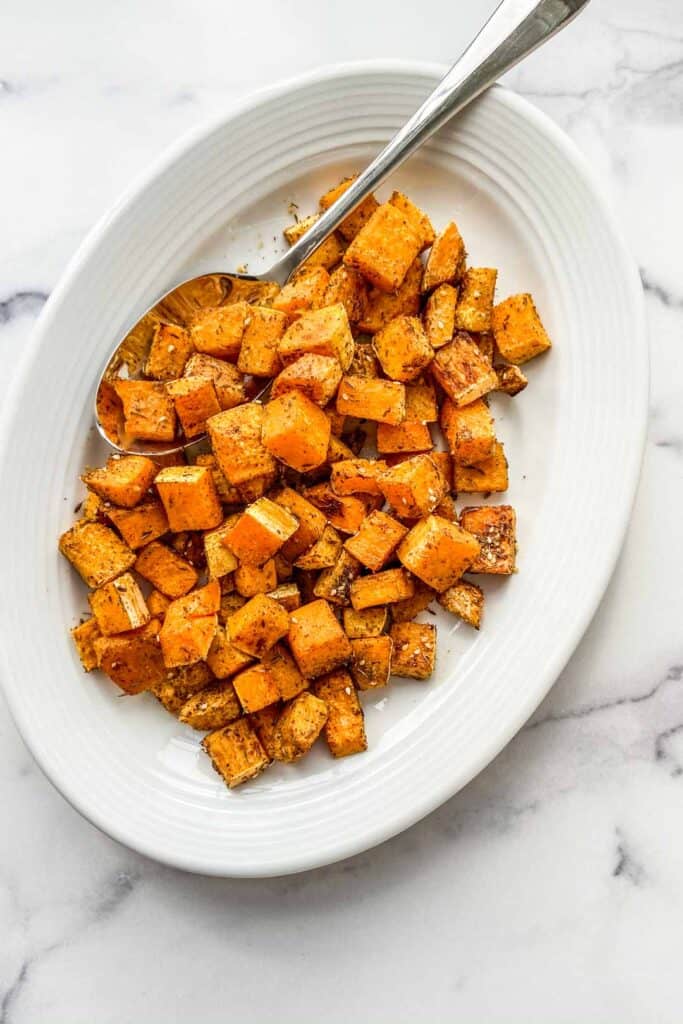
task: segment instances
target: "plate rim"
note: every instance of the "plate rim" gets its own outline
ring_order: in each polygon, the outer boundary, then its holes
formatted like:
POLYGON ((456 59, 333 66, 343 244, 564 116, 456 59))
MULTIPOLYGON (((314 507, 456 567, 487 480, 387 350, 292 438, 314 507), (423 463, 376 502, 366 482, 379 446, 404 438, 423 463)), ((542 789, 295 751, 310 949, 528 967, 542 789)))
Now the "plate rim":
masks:
MULTIPOLYGON (((591 623, 611 579, 625 538, 639 483, 647 433, 649 397, 649 353, 642 282, 602 179, 570 137, 546 114, 516 92, 498 84, 492 87, 499 99, 537 127, 564 155, 594 194, 619 253, 625 286, 634 306, 633 334, 639 341, 640 366, 633 367, 642 380, 639 408, 630 412, 639 419, 629 463, 625 466, 630 482, 617 528, 613 529, 602 575, 593 581, 579 620, 538 674, 538 683, 518 706, 516 714, 481 749, 464 776, 448 780, 395 816, 390 825, 379 823, 359 840, 338 837, 333 856, 312 851, 273 871, 265 866, 259 869, 209 868, 204 864, 125 835, 125 829, 110 825, 91 808, 82 807, 77 793, 61 783, 30 742, 30 720, 23 716, 8 684, 9 668, 4 643, 0 648, 0 683, 14 724, 40 770, 74 809, 107 836, 161 863, 190 872, 223 877, 269 877, 305 871, 361 853, 393 837, 432 812, 476 777, 514 737, 551 689, 591 623)), ((31 332, 19 371, 9 387, 0 419, 0 479, 6 466, 12 423, 16 420, 21 394, 62 297, 107 231, 150 184, 203 139, 235 117, 300 87, 364 74, 419 75, 439 79, 449 67, 440 63, 387 58, 333 63, 246 93, 181 135, 136 176, 112 206, 93 225, 68 262, 31 332)))

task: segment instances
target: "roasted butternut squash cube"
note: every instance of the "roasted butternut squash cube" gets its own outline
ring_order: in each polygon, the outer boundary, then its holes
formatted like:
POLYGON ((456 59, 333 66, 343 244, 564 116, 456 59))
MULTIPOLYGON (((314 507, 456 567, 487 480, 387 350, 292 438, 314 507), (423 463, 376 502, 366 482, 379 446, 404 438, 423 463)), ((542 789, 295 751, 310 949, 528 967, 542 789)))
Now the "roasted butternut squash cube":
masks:
MULTIPOLYGON (((319 472, 324 474, 327 467, 331 468, 335 463, 355 457, 355 452, 340 438, 331 433, 326 459, 326 465, 319 468, 319 472)), ((325 413, 330 421, 331 427, 333 422, 333 416, 325 409, 325 413)), ((354 438, 354 444, 356 444, 356 438, 354 438)))
POLYGON ((262 594, 257 594, 229 618, 227 624, 227 633, 231 642, 244 652, 260 658, 280 639, 287 634, 290 626, 290 617, 286 610, 276 601, 262 594))
POLYGON ((351 652, 350 643, 328 603, 319 598, 291 613, 288 639, 291 650, 299 669, 304 677, 308 679, 315 678, 340 666, 349 659, 351 652))
POLYGON ((103 636, 112 635, 138 629, 150 621, 151 616, 142 593, 133 576, 128 572, 116 579, 96 589, 89 594, 89 604, 103 636))
POLYGON ((381 460, 372 460, 360 458, 344 459, 334 463, 331 468, 330 484, 335 493, 341 495, 357 494, 370 495, 380 495, 381 491, 378 483, 378 476, 387 468, 385 463, 381 460))
POLYGON ((225 679, 230 678, 253 662, 253 657, 239 650, 229 639, 225 628, 219 626, 216 631, 207 656, 207 663, 213 674, 218 679, 225 679))
POLYGON ((116 534, 113 530, 99 523, 86 520, 79 520, 59 538, 59 550, 67 558, 89 587, 98 587, 110 581, 130 569, 135 561, 135 554, 116 534))
POLYGON ((320 484, 305 490, 305 497, 323 513, 330 524, 342 533, 352 534, 357 532, 366 514, 366 505, 362 500, 350 495, 341 496, 337 494, 326 484, 320 484))
POLYGON ((446 227, 435 239, 427 259, 422 279, 422 292, 426 294, 444 283, 453 284, 458 282, 464 273, 466 256, 464 244, 458 228, 454 222, 450 222, 446 227))
POLYGON ((374 336, 373 345, 377 356, 384 372, 390 379, 407 383, 415 380, 434 357, 434 352, 423 329, 421 321, 417 317, 399 316, 390 322, 374 336))
POLYGON ((100 497, 92 491, 88 491, 85 497, 76 510, 84 520, 93 521, 99 520, 104 511, 104 503, 100 497))
POLYGON ((105 501, 124 508, 132 508, 141 501, 151 486, 157 472, 157 467, 153 461, 145 456, 133 455, 124 456, 111 455, 105 467, 90 470, 83 474, 81 478, 88 488, 105 501))
POLYGON ((345 671, 335 671, 316 681, 313 687, 315 695, 326 704, 328 713, 324 728, 324 735, 331 753, 335 757, 342 757, 362 752, 368 748, 364 722, 364 714, 350 675, 345 671))
POLYGON ((396 317, 401 315, 414 316, 419 315, 420 305, 420 290, 423 268, 421 260, 417 257, 409 268, 402 283, 395 292, 388 293, 374 287, 369 288, 364 312, 357 324, 358 329, 372 334, 376 333, 396 317))
MULTIPOLYGON (((356 340, 354 356, 347 375, 352 377, 377 378, 381 376, 381 367, 370 342, 356 340)), ((342 417, 344 423, 346 418, 342 417)), ((344 431, 339 431, 340 434, 344 431)))
POLYGON ((272 308, 284 313, 289 323, 298 318, 302 313, 319 308, 327 303, 323 301, 330 277, 324 266, 304 266, 282 289, 273 301, 272 308))
MULTIPOLYGON (((233 591, 223 592, 221 598, 221 602, 218 615, 221 623, 225 625, 232 614, 246 603, 248 599, 245 598, 233 591)), ((228 577, 222 581, 224 583, 231 578, 228 577)))
POLYGON ((176 599, 190 592, 198 581, 198 573, 190 563, 164 544, 155 541, 146 546, 138 555, 135 565, 135 570, 165 596, 176 599))
POLYGON ((356 611, 352 607, 343 609, 343 623, 344 631, 351 640, 378 636, 384 632, 388 623, 389 615, 386 607, 375 607, 356 611))
POLYGON ((322 410, 300 391, 290 391, 268 402, 264 409, 262 441, 267 450, 281 462, 300 472, 307 472, 325 463, 331 434, 330 421, 322 410))
POLYGON ((353 357, 354 343, 346 310, 342 303, 336 304, 302 314, 296 321, 289 326, 280 340, 278 350, 281 361, 286 366, 307 354, 323 355, 337 359, 343 371, 347 369, 353 357))
POLYGON ((179 325, 167 323, 158 323, 155 329, 145 365, 145 375, 159 381, 167 381, 177 378, 182 374, 187 361, 194 350, 194 346, 188 331, 179 325))
POLYGON ((251 309, 248 303, 243 300, 223 306, 204 309, 197 313, 190 333, 191 340, 197 351, 215 358, 227 360, 235 364, 240 352, 246 321, 251 309))
POLYGON ((292 699, 305 689, 308 685, 298 668, 291 654, 283 644, 277 643, 263 655, 262 662, 275 684, 282 700, 287 701, 292 699))
POLYGON ((308 691, 304 691, 287 704, 279 716, 273 735, 273 751, 277 760, 287 763, 295 762, 308 752, 318 737, 327 719, 328 709, 327 704, 308 691))
POLYGON ((435 231, 427 214, 416 206, 412 202, 407 196, 399 191, 394 191, 389 199, 389 203, 395 207, 406 216, 416 234, 421 242, 421 250, 428 248, 435 240, 435 231))
POLYGON ((171 602, 170 598, 163 594, 158 589, 153 589, 148 596, 146 603, 152 616, 162 621, 171 602))
POLYGON ((379 485, 386 499, 400 517, 418 517, 426 515, 438 504, 446 490, 443 477, 430 455, 418 454, 384 471, 379 478, 379 485))
POLYGON ((263 446, 261 438, 264 412, 263 407, 256 403, 250 403, 223 412, 207 420, 207 428, 213 452, 223 473, 230 484, 238 487, 246 483, 275 473, 277 468, 275 460, 268 450, 263 446))
POLYGON ((459 465, 472 465, 483 461, 491 455, 495 441, 494 421, 488 406, 483 399, 479 399, 468 405, 458 408, 447 398, 440 408, 440 425, 452 457, 459 465))
POLYGON ((410 597, 414 591, 414 583, 410 575, 401 568, 387 570, 357 579, 351 584, 350 593, 351 602, 354 609, 358 610, 390 604, 410 597))
POLYGON ((428 423, 438 421, 438 410, 435 387, 431 382, 425 383, 406 385, 406 413, 405 422, 428 423))
POLYGON ((174 407, 163 383, 154 381, 132 380, 117 380, 113 386, 122 404, 123 410, 125 432, 131 439, 158 442, 170 442, 174 440, 176 432, 176 416, 174 407))
POLYGON ((437 596, 434 591, 418 579, 414 580, 415 587, 413 595, 401 601, 394 603, 391 608, 391 617, 393 622, 406 622, 414 620, 421 612, 427 610, 433 599, 437 596))
POLYGON ((267 495, 268 491, 272 488, 278 478, 277 469, 270 473, 239 484, 237 489, 240 495, 241 504, 250 504, 267 495))
POLYGON ((398 425, 392 425, 380 423, 377 427, 377 449, 380 454, 388 454, 405 452, 413 454, 430 451, 434 446, 429 428, 425 423, 405 421, 398 425))
POLYGON ((96 668, 98 664, 97 654, 93 643, 102 636, 97 620, 93 617, 71 629, 71 634, 81 663, 85 671, 89 672, 96 668))
POLYGON ((448 452, 442 451, 432 451, 430 455, 442 478, 446 491, 450 491, 453 483, 452 460, 448 452))
POLYGON ((313 592, 316 597, 323 598, 333 604, 341 606, 349 604, 350 600, 349 596, 351 583, 358 577, 361 571, 361 563, 350 553, 342 549, 334 565, 322 571, 314 587, 313 592))
POLYGON ((355 639, 351 640, 352 649, 351 672, 356 687, 360 690, 368 690, 382 687, 388 684, 391 672, 391 662, 393 642, 389 635, 379 635, 370 637, 355 639))
POLYGON ((202 661, 189 666, 178 668, 167 674, 177 692, 185 698, 205 688, 215 681, 213 673, 207 663, 202 661))
POLYGON ((235 587, 238 593, 246 598, 250 598, 260 593, 270 593, 277 585, 277 575, 274 560, 271 558, 261 566, 241 565, 235 570, 234 577, 235 587))
POLYGON ((405 417, 405 386, 399 382, 361 377, 343 376, 337 393, 336 408, 338 413, 376 421, 381 423, 400 424, 405 417))
POLYGON ((152 619, 142 630, 110 636, 103 636, 93 641, 99 667, 120 689, 129 694, 136 694, 153 687, 166 680, 167 669, 163 661, 158 635, 159 623, 152 619))
POLYGON ((476 538, 456 524, 431 514, 414 526, 398 548, 398 557, 406 568, 430 587, 439 592, 446 590, 456 582, 478 557, 481 548, 476 538))
POLYGON ((174 600, 168 607, 159 635, 164 662, 167 668, 174 668, 206 660, 217 629, 217 611, 220 605, 220 589, 217 582, 213 582, 200 589, 174 600))
POLYGON ((274 501, 279 505, 289 511, 298 522, 297 529, 282 546, 280 554, 290 562, 294 562, 302 554, 321 538, 326 526, 326 519, 322 512, 296 491, 291 488, 285 488, 272 497, 274 501))
POLYGON ((278 702, 280 698, 279 687, 265 664, 259 663, 245 669, 232 678, 232 682, 243 711, 248 714, 258 711, 265 707, 278 702))
POLYGON ((207 419, 221 411, 213 381, 200 376, 192 377, 187 376, 167 383, 166 388, 174 404, 177 417, 184 433, 187 438, 193 438, 205 432, 207 419))
POLYGON ((342 540, 333 526, 326 525, 321 536, 312 546, 296 559, 295 566, 299 569, 308 572, 320 571, 334 565, 342 551, 342 540))
MULTIPOLYGON (((359 231, 368 221, 379 205, 375 197, 371 194, 362 201, 344 220, 338 229, 340 234, 348 241, 352 240, 359 231)), ((346 190, 353 182, 357 176, 352 176, 345 179, 336 186, 330 189, 320 198, 319 205, 323 211, 327 210, 346 190)))
POLYGON ((480 626, 484 603, 484 594, 480 587, 468 581, 461 580, 438 596, 438 603, 445 609, 478 630, 480 626))
POLYGON ((345 542, 345 547, 360 563, 374 572, 382 568, 392 557, 400 542, 408 533, 407 528, 387 514, 381 511, 372 511, 362 523, 357 533, 345 542))
POLYGON ((461 332, 456 334, 451 342, 438 350, 431 365, 431 372, 453 403, 459 407, 468 405, 497 387, 498 378, 491 364, 482 354, 479 348, 469 335, 461 332))
POLYGON ((133 508, 108 508, 107 517, 116 528, 131 549, 136 550, 163 536, 169 529, 168 521, 164 508, 159 501, 153 499, 142 502, 133 508))
POLYGON ((275 746, 274 741, 276 725, 282 710, 282 705, 278 703, 270 705, 249 716, 249 722, 256 733, 262 746, 268 757, 271 761, 275 759, 275 746))
POLYGON ((476 537, 480 545, 480 553, 470 567, 469 572, 508 575, 516 572, 516 512, 510 505, 470 507, 463 509, 460 515, 460 521, 463 528, 476 537))
POLYGON ((402 283, 409 268, 422 248, 422 240, 416 233, 408 217, 400 210, 387 202, 378 207, 351 242, 343 257, 345 265, 355 268, 373 285, 385 292, 394 292, 402 283))
POLYGON ((478 346, 482 355, 490 362, 493 363, 496 353, 494 340, 492 332, 483 332, 471 335, 472 339, 478 346))
POLYGON ((178 532, 189 530, 210 530, 222 522, 223 514, 211 471, 205 466, 187 466, 169 467, 160 471, 155 480, 155 485, 165 509, 171 531, 178 532))
POLYGON ((454 464, 454 486, 457 493, 495 493, 504 492, 508 487, 508 465, 503 446, 499 441, 495 441, 490 456, 473 466, 454 464))
POLYGON ((240 503, 241 499, 239 491, 228 482, 219 466, 215 457, 212 453, 201 453, 195 457, 195 464, 208 467, 211 471, 219 498, 224 505, 236 505, 240 503))
POLYGON ((198 730, 213 730, 221 728, 240 718, 242 714, 242 709, 233 685, 231 681, 222 681, 211 685, 188 697, 181 707, 178 717, 181 722, 198 730))
POLYGON ((543 325, 531 295, 526 292, 508 297, 494 307, 492 315, 492 328, 496 345, 502 357, 507 361, 514 364, 521 364, 551 348, 551 341, 543 325))
POLYGON ((336 393, 342 374, 341 368, 337 359, 333 357, 309 353, 301 357, 281 371, 272 383, 271 398, 275 399, 291 391, 299 391, 318 406, 325 406, 330 402, 336 393))
POLYGON ((411 621, 392 625, 390 633, 393 644, 391 664, 391 675, 422 680, 430 677, 434 670, 436 659, 436 626, 429 624, 418 624, 411 621))
POLYGON ((225 533, 224 542, 243 565, 260 566, 269 560, 297 530, 299 524, 294 515, 281 505, 263 496, 247 507, 231 528, 225 533))
POLYGON ((226 539, 234 525, 233 516, 220 526, 204 534, 204 549, 209 579, 221 579, 234 571, 238 568, 239 562, 237 558, 226 543, 226 539))
POLYGON ((454 498, 451 495, 447 494, 441 500, 434 510, 434 514, 436 515, 454 522, 458 522, 458 516, 454 498))
POLYGON ((498 385, 497 389, 513 398, 527 387, 528 380, 518 366, 512 365, 496 368, 498 379, 498 385))
MULTIPOLYGON (((345 244, 336 232, 326 239, 311 255, 302 266, 307 268, 321 266, 328 270, 338 264, 343 255, 345 244)), ((287 241, 291 245, 295 244, 314 224, 319 219, 319 215, 311 215, 287 227, 283 233, 287 241)))
POLYGON ((456 310, 455 325, 457 329, 474 332, 486 332, 491 329, 493 304, 497 275, 497 270, 493 268, 480 267, 467 269, 462 277, 458 302, 456 310))
POLYGON ((278 584, 275 588, 267 592, 269 597, 278 601, 289 613, 302 605, 301 594, 297 583, 293 582, 283 582, 278 584))
POLYGON ((202 744, 210 758, 214 768, 222 777, 229 787, 233 788, 259 775, 269 764, 269 759, 262 747, 256 734, 247 719, 243 717, 225 727, 206 736, 202 744))
POLYGON ((245 321, 245 328, 236 367, 240 372, 258 377, 272 377, 280 370, 280 359, 278 353, 279 344, 287 325, 287 316, 277 309, 257 306, 251 306, 245 321))
POLYGON ((458 299, 458 290, 451 284, 441 284, 430 294, 426 302, 423 314, 424 329, 432 348, 437 349, 442 347, 450 342, 453 336, 455 328, 456 306, 458 299))
POLYGON ((365 314, 368 297, 367 283, 361 274, 353 268, 342 264, 331 273, 321 304, 323 306, 328 306, 340 303, 344 306, 350 323, 357 324, 365 314))
POLYGON ((243 375, 230 362, 201 353, 194 353, 187 361, 184 372, 184 377, 195 378, 199 377, 212 382, 214 386, 220 410, 229 410, 247 401, 243 375))

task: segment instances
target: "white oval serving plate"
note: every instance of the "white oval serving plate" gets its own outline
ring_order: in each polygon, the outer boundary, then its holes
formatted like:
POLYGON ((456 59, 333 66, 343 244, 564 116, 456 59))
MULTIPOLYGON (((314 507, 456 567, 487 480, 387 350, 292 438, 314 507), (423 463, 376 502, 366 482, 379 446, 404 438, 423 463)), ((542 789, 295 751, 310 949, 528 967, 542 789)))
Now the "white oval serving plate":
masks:
POLYGON ((488 604, 480 634, 438 614, 438 671, 430 682, 395 681, 384 693, 364 695, 370 750, 365 754, 334 763, 321 745, 297 767, 276 767, 238 791, 228 792, 199 748, 200 735, 179 725, 150 695, 122 698, 106 679, 82 673, 67 631, 87 609, 85 588, 57 551, 57 537, 71 522, 82 491, 77 478, 84 465, 104 457, 92 429, 93 387, 112 342, 157 296, 186 275, 237 267, 265 268, 279 247, 291 200, 307 213, 326 186, 363 165, 425 98, 444 70, 430 65, 377 62, 327 69, 259 93, 173 148, 88 236, 43 312, 2 422, 3 529, 0 533, 2 678, 13 717, 38 763, 67 799, 94 824, 125 844, 163 862, 197 872, 231 876, 265 876, 301 870, 346 857, 392 836, 435 808, 483 768, 523 724, 553 683, 592 617, 611 573, 625 531, 637 482, 646 421, 647 363, 640 282, 613 221, 583 160, 565 136, 533 107, 501 87, 493 89, 444 130, 390 181, 427 210, 438 228, 454 217, 462 230, 473 264, 500 267, 498 295, 531 290, 556 347, 529 366, 530 386, 518 400, 495 396, 494 410, 511 466, 510 500, 519 515, 519 573, 510 579, 484 581, 488 604))

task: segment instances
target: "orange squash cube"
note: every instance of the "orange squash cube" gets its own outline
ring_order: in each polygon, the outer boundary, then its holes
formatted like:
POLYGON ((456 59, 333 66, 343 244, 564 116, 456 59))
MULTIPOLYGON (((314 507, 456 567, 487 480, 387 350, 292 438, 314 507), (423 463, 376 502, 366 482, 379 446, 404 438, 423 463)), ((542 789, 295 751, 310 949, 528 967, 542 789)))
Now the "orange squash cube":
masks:
POLYGON ((375 334, 396 317, 401 315, 414 316, 418 315, 420 310, 420 289, 423 270, 422 263, 418 256, 410 266, 402 283, 395 292, 388 293, 374 287, 369 288, 364 312, 357 324, 359 330, 375 334))
POLYGON ((326 704, 309 691, 304 691, 286 706, 279 716, 272 738, 274 755, 277 760, 287 763, 292 763, 300 759, 312 746, 318 737, 327 719, 328 709, 326 704))
POLYGON ((155 480, 155 485, 165 509, 171 531, 178 532, 189 530, 209 530, 221 523, 223 519, 222 507, 216 490, 212 474, 208 467, 196 466, 169 467, 160 471, 155 480))
POLYGON ((163 323, 157 323, 145 364, 145 375, 162 382, 178 378, 183 372, 186 362, 194 350, 194 346, 187 330, 177 324, 163 323))
POLYGON ((71 629, 71 635, 77 650, 82 666, 87 673, 98 667, 97 654, 93 643, 102 636, 97 620, 93 617, 71 629))
POLYGON ((152 616, 162 621, 172 600, 156 589, 153 589, 147 597, 147 605, 152 616))
POLYGON ((174 440, 176 432, 176 416, 174 407, 163 383, 154 381, 130 380, 117 380, 114 385, 114 389, 122 404, 123 410, 125 432, 133 440, 160 442, 170 442, 174 440))
POLYGON ((257 736, 267 756, 271 761, 275 759, 276 750, 274 741, 276 725, 282 710, 281 704, 272 704, 249 716, 249 721, 257 736))
POLYGON ((309 353, 301 357, 281 371, 272 383, 271 398, 275 399, 291 391, 299 391, 318 406, 326 406, 334 396, 342 376, 341 368, 336 358, 309 353))
POLYGON ((456 308, 455 325, 457 329, 474 332, 486 332, 491 330, 493 302, 497 276, 496 268, 483 268, 470 268, 466 270, 462 278, 458 303, 456 308))
POLYGON ((212 730, 221 728, 240 718, 243 712, 232 683, 226 680, 209 685, 186 698, 179 711, 178 717, 181 722, 197 730, 212 730))
POLYGON ((326 525, 321 536, 312 546, 296 559, 295 564, 296 568, 308 572, 323 570, 334 565, 342 551, 342 543, 341 538, 335 529, 330 525, 326 525))
POLYGON ((101 634, 107 636, 117 634, 137 629, 147 624, 150 620, 151 616, 137 582, 130 573, 126 573, 116 579, 98 588, 90 593, 88 599, 94 616, 97 621, 101 634))
POLYGON ((300 671, 306 679, 315 678, 338 667, 346 662, 352 653, 350 643, 328 603, 319 598, 291 613, 288 639, 291 650, 300 671))
POLYGON ((458 332, 450 343, 437 351, 431 367, 433 375, 454 404, 459 407, 468 405, 497 387, 498 378, 490 363, 482 354, 479 348, 469 335, 458 332))
POLYGON ((230 678, 253 662, 253 657, 239 650, 228 638, 226 629, 218 626, 207 655, 207 664, 214 676, 220 680, 230 678))
POLYGON ((457 283, 464 274, 466 257, 464 243, 455 222, 450 222, 443 231, 435 239, 427 259, 422 280, 422 292, 427 293, 445 283, 452 284, 457 283))
POLYGON ((276 601, 262 594, 257 594, 229 618, 227 624, 227 633, 231 642, 242 651, 260 658, 280 639, 287 634, 290 623, 290 617, 286 610, 276 601))
POLYGON ((477 538, 480 545, 480 553, 470 567, 468 572, 509 575, 516 571, 516 511, 508 504, 498 506, 487 506, 469 507, 462 510, 460 517, 461 527, 477 538))
POLYGON ((429 296, 426 302, 423 314, 424 329, 432 348, 437 349, 442 347, 450 342, 453 336, 455 328, 456 306, 458 299, 458 289, 449 284, 441 284, 429 296))
POLYGON ((410 597, 414 592, 414 583, 410 575, 401 568, 387 570, 357 579, 351 584, 350 597, 353 608, 357 611, 393 603, 410 597))
POLYGON ((508 466, 503 445, 498 441, 494 441, 491 454, 485 459, 475 465, 469 466, 454 463, 454 486, 457 493, 495 493, 504 492, 508 487, 508 466))
POLYGON ((290 562, 293 562, 321 538, 326 525, 326 519, 322 512, 296 491, 291 488, 285 488, 273 496, 274 502, 289 511, 298 522, 297 528, 284 544, 281 549, 282 556, 290 562))
POLYGON ((81 478, 88 488, 105 501, 124 508, 132 508, 141 501, 150 488, 158 470, 154 462, 145 456, 133 455, 124 456, 111 455, 105 467, 90 470, 83 474, 81 478))
MULTIPOLYGON (((379 205, 373 194, 367 197, 344 219, 339 228, 339 232, 347 241, 351 241, 377 209, 379 205)), ((357 176, 352 176, 345 179, 337 185, 327 191, 320 199, 319 203, 321 210, 325 211, 341 196, 352 183, 357 176)))
POLYGON ((433 447, 432 437, 429 428, 425 423, 405 421, 397 426, 380 423, 377 428, 377 449, 380 454, 409 453, 413 454, 430 451, 433 447))
POLYGON ((498 385, 497 389, 513 398, 527 387, 528 380, 522 371, 515 364, 502 367, 497 367, 498 385))
POLYGON ((269 759, 262 747, 256 734, 246 718, 241 718, 222 729, 212 732, 204 738, 202 745, 209 756, 215 769, 222 777, 229 787, 233 788, 259 775, 269 764, 269 759))
POLYGON ((358 532, 345 542, 345 548, 367 568, 375 572, 382 568, 392 557, 400 542, 408 533, 407 528, 387 514, 381 511, 372 511, 362 523, 358 532))
POLYGON ((260 663, 246 668, 233 677, 232 682, 243 711, 248 714, 256 712, 279 701, 280 697, 279 689, 275 680, 265 664, 260 663))
MULTIPOLYGON (((328 270, 338 264, 343 255, 345 244, 339 235, 335 232, 324 241, 304 263, 303 267, 309 268, 321 266, 328 270)), ((317 214, 306 217, 287 227, 283 233, 288 244, 292 245, 302 237, 319 218, 317 214)))
MULTIPOLYGON (((348 376, 355 377, 371 378, 373 379, 381 376, 381 367, 370 342, 357 340, 353 359, 348 371, 348 376)), ((346 417, 341 417, 344 421, 346 417)))
POLYGON ((324 266, 304 266, 282 289, 273 301, 272 308, 286 315, 289 324, 303 313, 327 304, 323 301, 330 277, 324 266))
POLYGON ((443 477, 430 455, 418 454, 384 471, 379 478, 379 485, 386 499, 399 516, 407 518, 424 516, 431 512, 444 495, 446 489, 443 477))
POLYGON ((277 309, 257 306, 251 306, 245 321, 245 328, 236 367, 240 372, 258 377, 272 377, 280 370, 280 359, 278 353, 279 344, 287 325, 287 317, 277 309))
POLYGON ((316 468, 325 462, 331 434, 330 422, 323 411, 300 391, 290 391, 268 402, 264 410, 262 433, 262 443, 270 453, 282 462, 300 472, 306 472, 316 468))
POLYGON ((350 668, 355 685, 360 690, 366 690, 380 688, 388 684, 390 676, 393 641, 389 635, 379 635, 363 638, 351 639, 352 657, 350 668))
POLYGON ((99 523, 86 520, 79 520, 59 538, 59 550, 67 558, 89 587, 95 588, 109 582, 132 567, 135 561, 135 554, 111 529, 99 523))
POLYGON ((124 633, 113 636, 103 636, 93 641, 99 667, 109 678, 127 694, 136 694, 160 684, 167 679, 167 669, 162 658, 158 635, 159 623, 152 619, 143 629, 129 633, 124 633))
POLYGON ((259 478, 266 477, 276 473, 277 467, 275 460, 268 450, 263 446, 261 438, 264 413, 263 407, 255 403, 250 403, 223 412, 207 420, 207 428, 213 452, 223 473, 230 484, 238 487, 259 478))
POLYGON ((497 348, 504 359, 512 364, 521 364, 551 348, 551 341, 543 325, 531 295, 526 292, 508 297, 494 307, 492 314, 492 328, 497 348))
POLYGON ((333 604, 341 606, 349 604, 350 585, 359 576, 361 569, 361 563, 350 553, 342 549, 335 563, 322 571, 313 589, 314 597, 322 598, 333 604))
POLYGON ((286 366, 307 354, 316 354, 336 358, 343 370, 347 369, 353 357, 354 343, 345 307, 341 302, 337 304, 302 314, 297 320, 288 327, 280 341, 278 349, 280 360, 286 366))
POLYGON ((380 473, 387 468, 383 461, 358 458, 340 460, 332 465, 330 483, 333 490, 336 494, 343 495, 353 494, 380 495, 381 491, 377 479, 380 473))
POLYGON ((343 609, 343 621, 344 631, 351 640, 378 636, 384 632, 388 623, 389 615, 386 607, 374 607, 361 610, 356 610, 351 607, 343 609))
POLYGON ((218 464, 214 455, 210 453, 201 453, 196 456, 194 461, 196 465, 206 466, 211 471, 219 498, 224 505, 236 505, 240 503, 241 499, 239 491, 228 482, 218 464))
POLYGON ((438 596, 438 602, 444 609, 457 616, 476 629, 480 628, 484 602, 484 594, 480 587, 468 581, 461 580, 438 596))
POLYGON ((350 323, 357 324, 365 314, 368 297, 367 283, 361 274, 353 268, 342 264, 334 270, 330 276, 321 304, 323 306, 330 306, 340 303, 344 306, 350 323))
POLYGON ((289 613, 302 605, 301 594, 297 582, 280 582, 274 589, 267 591, 267 595, 280 603, 289 613))
POLYGON ((393 205, 386 203, 379 206, 351 242, 343 257, 345 265, 355 268, 373 285, 385 292, 394 292, 402 283, 409 268, 422 248, 422 240, 416 233, 408 217, 393 205))
POLYGON ((185 377, 194 378, 198 377, 213 382, 220 410, 229 410, 247 401, 243 375, 230 362, 201 353, 194 353, 187 361, 184 372, 185 377))
POLYGON ((343 757, 367 750, 367 741, 364 723, 364 714, 350 675, 345 671, 335 671, 316 681, 313 686, 314 693, 326 705, 328 713, 324 726, 324 735, 333 757, 343 757))
POLYGON ((350 534, 356 533, 366 515, 366 506, 363 501, 351 495, 339 496, 326 484, 320 484, 306 489, 304 496, 324 514, 328 522, 340 532, 350 534))
POLYGON ((393 644, 391 664, 391 675, 422 680, 432 675, 436 660, 436 626, 429 624, 418 624, 411 621, 392 625, 390 634, 393 644))
POLYGON ((116 528, 131 549, 136 550, 163 536, 169 529, 168 519, 161 503, 156 500, 149 500, 141 503, 133 508, 111 508, 107 510, 107 517, 116 528))
POLYGON ((167 383, 166 388, 174 404, 176 414, 182 429, 187 438, 193 438, 205 432, 207 419, 221 411, 213 381, 198 376, 196 377, 184 377, 167 383))
POLYGON ((262 663, 276 685, 280 698, 285 701, 291 700, 306 688, 308 684, 300 672, 291 654, 283 644, 277 642, 270 650, 265 653, 262 659, 262 663))
POLYGON ((415 525, 398 547, 398 558, 407 569, 434 590, 442 592, 452 586, 472 564, 480 554, 480 545, 476 538, 456 524, 431 514, 415 525))
POLYGON ((294 515, 281 505, 263 496, 247 508, 225 535, 224 542, 243 565, 261 566, 271 558, 296 531, 299 525, 294 515))
POLYGON ((239 566, 234 572, 234 582, 237 593, 246 598, 250 598, 260 593, 267 594, 277 586, 277 574, 274 561, 272 558, 259 567, 245 564, 239 566))
POLYGON ((232 516, 220 526, 204 534, 204 549, 209 579, 221 579, 232 573, 238 568, 239 562, 226 543, 226 538, 237 520, 237 516, 232 516))
POLYGON ((406 413, 405 422, 426 423, 438 421, 438 409, 435 389, 432 383, 417 383, 406 386, 406 413))
POLYGON ((382 423, 399 424, 405 419, 405 386, 399 382, 361 377, 343 376, 337 393, 336 408, 338 413, 376 421, 382 423))
POLYGON ((206 659, 217 631, 217 612, 220 605, 220 589, 217 582, 213 582, 200 589, 174 600, 168 607, 159 636, 164 663, 168 669, 193 664, 206 659))
POLYGON ((434 591, 418 579, 414 579, 415 589, 413 595, 392 605, 391 610, 391 618, 394 623, 412 621, 422 612, 428 609, 433 599, 437 596, 434 591))
POLYGON ((468 405, 458 408, 447 398, 442 405, 440 413, 440 425, 452 456, 459 465, 473 465, 481 462, 491 455, 495 441, 494 421, 487 404, 483 399, 479 399, 468 405))
POLYGON ((240 301, 223 306, 204 309, 197 313, 191 329, 190 336, 195 349, 199 352, 215 358, 222 359, 235 363, 239 355, 247 317, 251 308, 247 302, 240 301))
POLYGON ((413 230, 421 242, 421 251, 431 246, 435 238, 435 231, 427 214, 414 205, 407 196, 399 191, 394 191, 389 199, 389 203, 395 207, 406 216, 413 230))
POLYGON ((434 351, 423 329, 421 321, 417 317, 399 316, 390 322, 374 336, 373 345, 377 356, 384 372, 390 379, 406 383, 415 380, 434 357, 434 351))

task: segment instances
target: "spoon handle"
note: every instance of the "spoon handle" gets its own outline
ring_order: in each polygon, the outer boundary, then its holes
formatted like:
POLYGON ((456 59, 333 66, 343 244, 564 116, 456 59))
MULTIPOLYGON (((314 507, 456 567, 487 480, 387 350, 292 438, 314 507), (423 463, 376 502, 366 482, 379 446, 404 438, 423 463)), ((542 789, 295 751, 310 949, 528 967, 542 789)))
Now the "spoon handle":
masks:
POLYGON ((589 0, 502 0, 486 24, 422 105, 343 194, 290 249, 276 266, 276 277, 283 283, 300 264, 305 261, 356 207, 392 172, 425 141, 454 115, 517 63, 570 22, 589 0))

